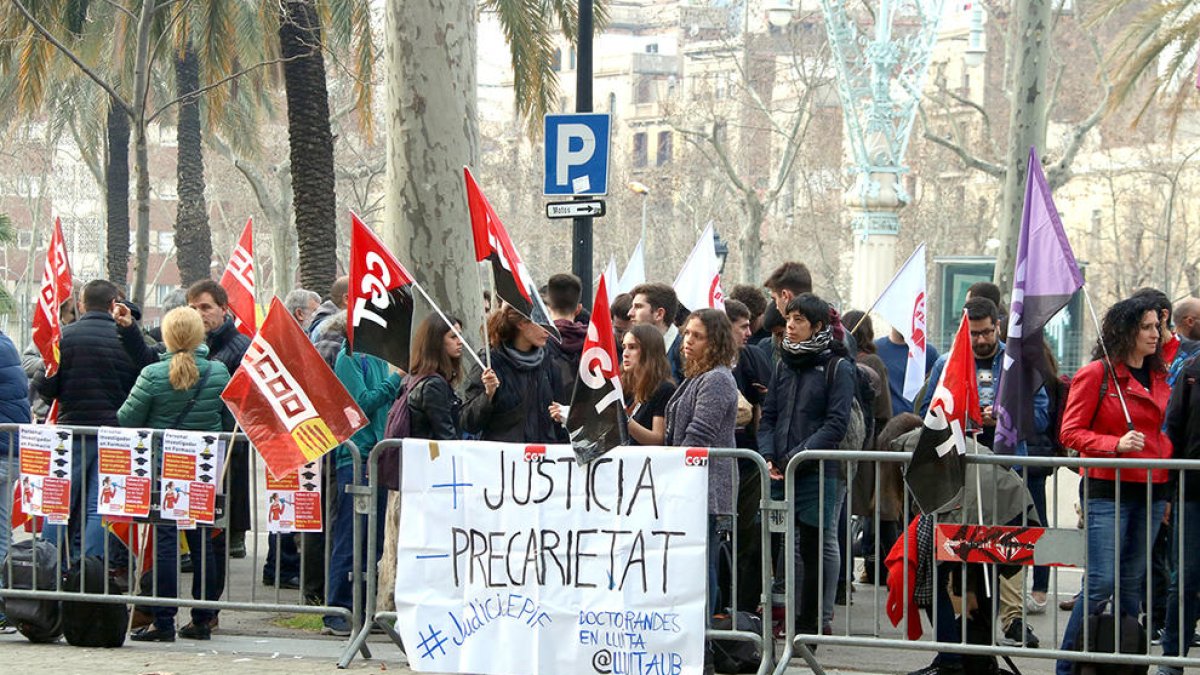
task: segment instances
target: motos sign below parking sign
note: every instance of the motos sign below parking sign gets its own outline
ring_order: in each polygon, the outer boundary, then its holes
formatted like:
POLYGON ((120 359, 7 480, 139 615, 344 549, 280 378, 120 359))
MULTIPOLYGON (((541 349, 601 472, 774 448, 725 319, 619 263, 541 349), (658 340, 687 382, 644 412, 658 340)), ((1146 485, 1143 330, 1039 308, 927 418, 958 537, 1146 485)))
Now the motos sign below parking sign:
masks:
POLYGON ((591 113, 546 115, 544 119, 544 195, 551 196, 571 195, 594 196, 607 194, 609 147, 611 122, 609 114, 591 113))

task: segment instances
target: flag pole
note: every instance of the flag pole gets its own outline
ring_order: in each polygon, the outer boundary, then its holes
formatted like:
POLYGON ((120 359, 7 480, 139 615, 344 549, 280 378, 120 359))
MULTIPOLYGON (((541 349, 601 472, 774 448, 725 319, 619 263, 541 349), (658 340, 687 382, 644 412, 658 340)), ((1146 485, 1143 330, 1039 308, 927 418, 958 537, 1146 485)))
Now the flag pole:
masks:
MULTIPOLYGON (((490 370, 492 366, 490 344, 487 333, 487 325, 488 313, 485 309, 483 337, 485 345, 486 370, 490 370)), ((487 274, 490 280, 491 303, 495 306, 498 300, 496 295, 494 275, 490 268, 491 263, 487 263, 489 268, 487 274)), ((484 273, 484 268, 482 264, 477 264, 477 270, 481 277, 481 287, 485 286, 483 278, 484 273)))
POLYGON ((1128 431, 1134 430, 1127 404, 1115 375, 1115 368, 1104 342, 1100 323, 1088 290, 1086 282, 1082 287, 1084 297, 1097 332, 1097 341, 1101 348, 1104 362, 1106 367, 1104 377, 1107 378, 1111 372, 1115 389, 1124 415, 1128 431))
MULTIPOLYGON (((427 293, 420 284, 414 280, 412 285, 421 295, 432 308, 435 312, 447 325, 456 337, 460 339, 477 364, 483 369, 484 365, 459 329, 449 319, 440 308, 427 293)), ((489 369, 490 367, 490 355, 489 357, 489 369)))
POLYGON ((854 334, 867 318, 870 313, 876 308, 879 302, 887 293, 897 280, 900 274, 912 260, 915 255, 923 248, 924 241, 916 247, 910 257, 898 268, 896 273, 886 287, 880 293, 870 307, 870 308, 864 311, 863 315, 858 322, 850 332, 854 334))
MULTIPOLYGON (((984 520, 982 504, 983 499, 980 472, 980 465, 976 464, 976 497, 979 525, 984 525, 984 520)), ((976 429, 971 432, 973 450, 973 454, 979 456, 978 443, 978 436, 981 430, 976 429)), ((990 576, 985 569, 984 579, 985 593, 989 598, 992 595, 990 587, 990 576)), ((966 606, 966 586, 964 583, 964 614, 966 606)))

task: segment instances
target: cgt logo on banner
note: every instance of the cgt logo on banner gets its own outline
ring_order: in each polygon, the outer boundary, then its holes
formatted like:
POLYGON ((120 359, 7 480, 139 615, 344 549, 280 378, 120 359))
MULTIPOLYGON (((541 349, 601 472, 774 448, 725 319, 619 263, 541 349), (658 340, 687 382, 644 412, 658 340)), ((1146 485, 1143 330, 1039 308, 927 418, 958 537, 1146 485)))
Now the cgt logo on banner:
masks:
POLYGON ((707 505, 707 468, 679 448, 619 447, 581 467, 570 445, 530 446, 485 442, 440 442, 433 453, 428 441, 405 439, 400 530, 410 533, 400 544, 395 592, 400 629, 414 671, 497 675, 583 673, 660 673, 666 675, 699 675, 703 670, 706 595, 704 574, 694 574, 706 565, 707 505))

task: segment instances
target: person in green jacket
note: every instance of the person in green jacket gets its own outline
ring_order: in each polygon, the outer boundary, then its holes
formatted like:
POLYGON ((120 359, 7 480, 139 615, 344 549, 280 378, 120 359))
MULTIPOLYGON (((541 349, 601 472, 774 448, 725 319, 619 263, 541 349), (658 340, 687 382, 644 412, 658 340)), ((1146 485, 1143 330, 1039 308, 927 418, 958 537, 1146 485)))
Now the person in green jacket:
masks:
MULTIPOLYGON (((401 384, 401 374, 380 358, 366 354, 348 352, 348 345, 343 345, 336 362, 334 372, 369 420, 367 425, 352 436, 351 440, 360 452, 364 463, 375 444, 385 437, 386 417, 398 395, 401 384)), ((335 450, 337 486, 333 504, 329 536, 333 537, 326 588, 326 602, 330 607, 353 608, 352 575, 354 549, 353 542, 354 497, 345 492, 345 486, 354 483, 352 451, 344 444, 335 450)), ((343 616, 326 615, 321 633, 343 637, 350 635, 350 625, 343 616)), ((377 509, 377 541, 383 542, 383 525, 385 521, 386 491, 381 491, 377 509)), ((364 572, 367 565, 374 565, 377 561, 366 561, 365 536, 360 555, 364 572)))
MULTIPOLYGON (((219 396, 231 377, 222 362, 208 360, 204 326, 199 313, 187 306, 171 310, 163 319, 162 332, 167 351, 160 359, 142 370, 129 396, 117 413, 120 424, 127 427, 219 432, 233 429, 233 417, 219 396)), ((225 583, 225 532, 202 526, 184 533, 193 556, 201 560, 192 581, 192 598, 216 600, 222 595, 225 583)), ((177 597, 177 528, 172 524, 155 526, 155 572, 158 597, 177 597)), ((130 638, 136 641, 174 642, 176 607, 153 607, 154 624, 137 630, 130 638)), ((196 608, 191 611, 191 622, 179 630, 179 635, 189 639, 208 640, 216 617, 216 611, 196 608)))

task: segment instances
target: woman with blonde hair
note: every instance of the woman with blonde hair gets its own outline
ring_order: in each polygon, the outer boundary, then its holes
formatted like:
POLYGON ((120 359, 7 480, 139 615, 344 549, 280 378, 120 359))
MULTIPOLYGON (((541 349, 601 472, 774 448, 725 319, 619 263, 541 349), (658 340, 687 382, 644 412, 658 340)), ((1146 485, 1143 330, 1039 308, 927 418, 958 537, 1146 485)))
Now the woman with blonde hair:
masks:
MULTIPOLYGON (((147 366, 142 370, 129 396, 117 413, 121 426, 218 432, 233 429, 233 418, 219 396, 231 377, 224 364, 208 359, 204 325, 199 312, 189 307, 180 307, 167 313, 162 322, 162 336, 167 349, 158 362, 147 366)), ((225 583, 225 533, 220 530, 202 526, 184 532, 197 569, 192 582, 192 598, 214 600, 221 598, 225 583)), ((177 528, 172 524, 155 527, 155 552, 154 571, 159 597, 174 597, 177 592, 177 528)), ((138 630, 130 638, 136 641, 174 642, 176 607, 153 607, 154 623, 138 630)), ((200 640, 209 639, 216 611, 196 608, 191 611, 192 621, 178 631, 182 637, 200 640)))

